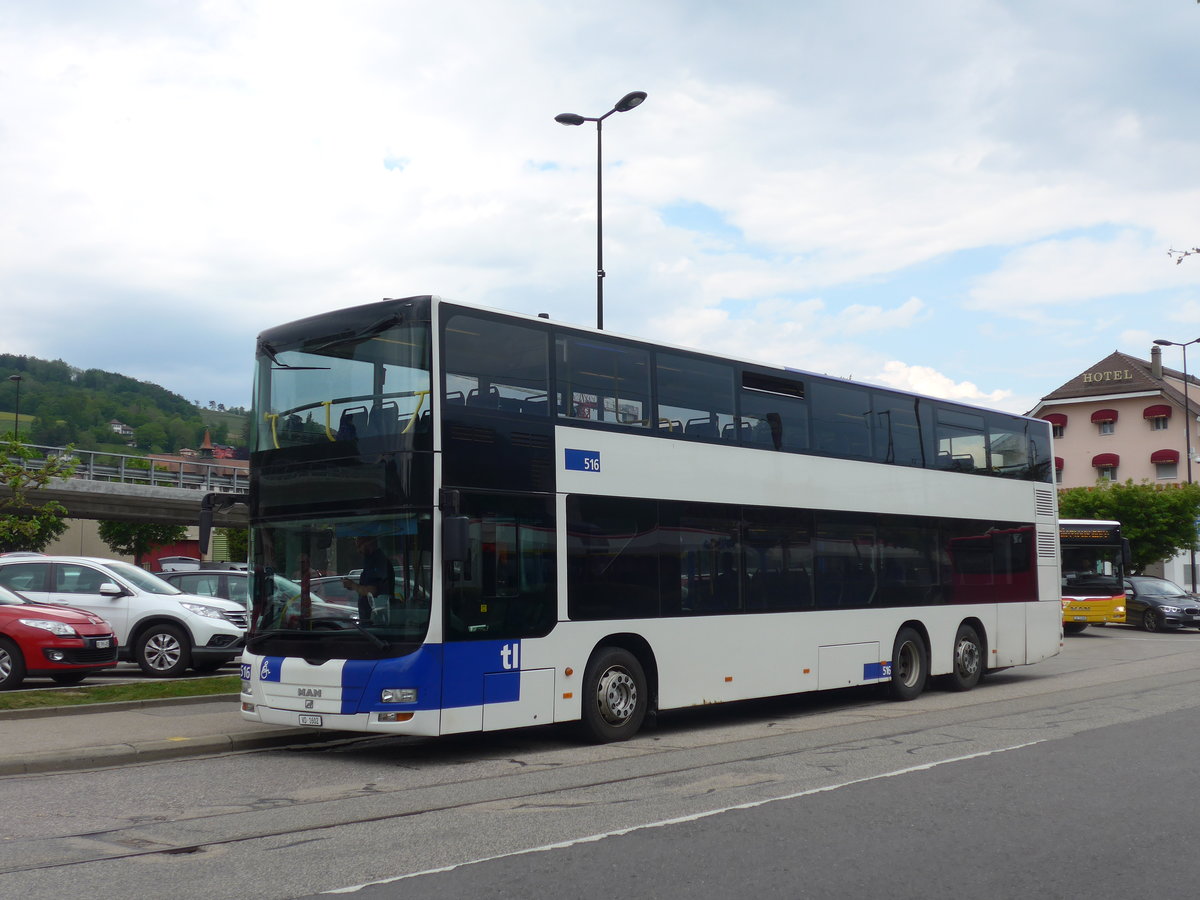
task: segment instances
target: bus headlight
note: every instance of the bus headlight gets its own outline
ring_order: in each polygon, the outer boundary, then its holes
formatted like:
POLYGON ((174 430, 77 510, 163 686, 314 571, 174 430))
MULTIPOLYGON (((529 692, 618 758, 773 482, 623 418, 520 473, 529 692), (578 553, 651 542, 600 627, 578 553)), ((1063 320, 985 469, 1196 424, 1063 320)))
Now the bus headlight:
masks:
POLYGON ((417 702, 418 693, 416 688, 391 688, 381 690, 381 702, 386 703, 401 703, 408 704, 417 702))

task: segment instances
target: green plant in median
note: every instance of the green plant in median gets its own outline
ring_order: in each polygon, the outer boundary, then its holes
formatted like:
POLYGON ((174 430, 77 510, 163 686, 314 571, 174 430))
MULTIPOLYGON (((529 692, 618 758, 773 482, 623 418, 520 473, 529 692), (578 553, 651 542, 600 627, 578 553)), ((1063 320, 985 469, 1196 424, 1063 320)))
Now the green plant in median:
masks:
POLYGON ((72 455, 73 447, 68 446, 61 455, 43 457, 40 451, 11 437, 0 443, 0 487, 7 489, 0 498, 0 552, 19 550, 40 551, 65 531, 67 510, 62 504, 52 500, 38 504, 33 495, 52 481, 70 477, 78 465, 78 459, 72 455))
POLYGON ((130 684, 101 684, 71 688, 0 693, 0 710, 15 710, 156 699, 167 699, 214 695, 219 696, 239 693, 241 682, 239 675, 166 681, 142 682, 130 684))

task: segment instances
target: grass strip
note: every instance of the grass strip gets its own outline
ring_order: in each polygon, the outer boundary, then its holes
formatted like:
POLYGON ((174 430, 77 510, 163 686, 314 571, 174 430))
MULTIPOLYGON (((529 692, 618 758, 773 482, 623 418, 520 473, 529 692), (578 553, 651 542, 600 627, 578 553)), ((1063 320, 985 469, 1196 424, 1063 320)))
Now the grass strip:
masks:
POLYGON ((15 710, 153 699, 164 699, 210 695, 237 694, 241 684, 240 675, 166 681, 142 682, 130 684, 83 686, 66 689, 39 690, 9 693, 0 693, 0 710, 15 710))

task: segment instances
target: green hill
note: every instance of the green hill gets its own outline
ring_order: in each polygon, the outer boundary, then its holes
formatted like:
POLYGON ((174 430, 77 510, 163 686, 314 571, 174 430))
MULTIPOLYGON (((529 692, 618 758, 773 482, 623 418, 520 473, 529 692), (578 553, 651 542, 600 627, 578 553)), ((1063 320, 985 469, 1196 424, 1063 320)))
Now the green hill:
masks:
POLYGON ((17 384, 8 376, 20 374, 21 439, 32 443, 56 446, 70 443, 82 449, 122 452, 174 452, 185 447, 198 448, 207 427, 215 443, 244 448, 248 413, 244 410, 207 410, 158 385, 98 369, 78 369, 60 360, 52 361, 0 353, 0 433, 13 431, 17 398, 17 384), (133 429, 133 435, 120 436, 114 430, 114 421, 133 429))

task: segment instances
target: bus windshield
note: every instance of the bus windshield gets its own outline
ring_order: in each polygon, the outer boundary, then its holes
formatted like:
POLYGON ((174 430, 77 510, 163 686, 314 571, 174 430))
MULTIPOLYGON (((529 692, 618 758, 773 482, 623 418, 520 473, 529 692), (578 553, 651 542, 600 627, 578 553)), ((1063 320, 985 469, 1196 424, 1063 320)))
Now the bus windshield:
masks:
POLYGON ((429 329, 427 321, 410 321, 398 315, 334 330, 320 335, 307 334, 294 346, 286 345, 287 336, 268 333, 260 338, 255 392, 256 428, 253 450, 268 450, 374 437, 386 438, 413 433, 420 418, 429 413, 430 374, 429 329))
POLYGON ((1080 594, 1119 594, 1123 592, 1121 581, 1122 570, 1121 566, 1122 552, 1120 546, 1104 546, 1062 547, 1062 580, 1064 595, 1069 596, 1080 594))
POLYGON ((430 513, 426 511, 380 516, 360 516, 274 523, 260 527, 254 534, 251 552, 255 575, 249 640, 310 635, 313 641, 339 646, 335 654, 344 658, 376 655, 370 648, 395 643, 419 643, 425 638, 430 616, 431 578, 430 513), (281 575, 288 580, 296 590, 277 590, 281 575))

